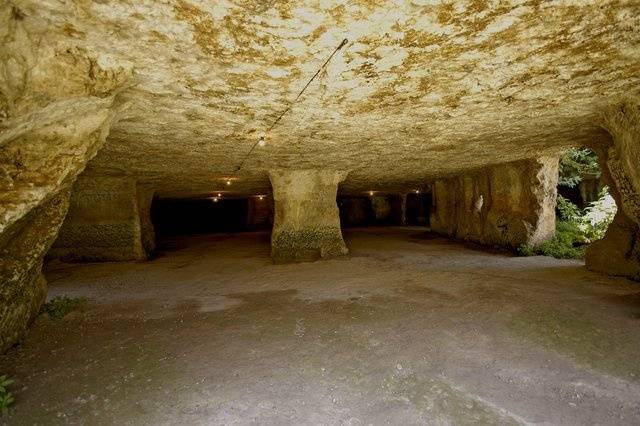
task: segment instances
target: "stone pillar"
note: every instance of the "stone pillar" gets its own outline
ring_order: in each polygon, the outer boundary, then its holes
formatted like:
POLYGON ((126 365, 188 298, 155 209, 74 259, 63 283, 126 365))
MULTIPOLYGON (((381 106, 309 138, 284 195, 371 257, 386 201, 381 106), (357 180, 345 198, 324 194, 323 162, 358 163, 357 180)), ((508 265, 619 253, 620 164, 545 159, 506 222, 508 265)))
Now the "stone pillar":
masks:
POLYGON ((138 188, 134 179, 127 177, 105 176, 88 176, 82 175, 74 186, 69 212, 58 237, 48 256, 67 261, 112 261, 143 260, 147 258, 155 246, 155 238, 150 217, 150 211, 153 192, 145 188, 138 188))
POLYGON ((336 201, 338 185, 346 176, 347 172, 328 170, 273 170, 268 172, 272 185, 275 210, 274 224, 272 234, 272 258, 277 263, 292 261, 307 261, 348 254, 341 232, 339 214, 336 201))
POLYGON ((453 237, 485 244, 516 248, 522 245, 537 245, 552 237, 555 231, 555 217, 556 189, 558 174, 558 158, 540 158, 514 162, 488 167, 465 175, 437 180, 433 186, 433 209, 431 213, 431 229, 436 232, 453 237))
POLYGON ((407 193, 404 193, 400 194, 400 222, 401 226, 406 226, 407 224, 407 216, 406 212, 407 208, 407 193))
POLYGON ((625 276, 640 282, 640 104, 636 101, 627 101, 609 109, 604 115, 602 125, 612 137, 607 145, 591 147, 598 155, 603 178, 617 204, 618 209, 614 220, 609 227, 604 238, 591 244, 586 250, 585 263, 588 269, 613 275, 625 276))

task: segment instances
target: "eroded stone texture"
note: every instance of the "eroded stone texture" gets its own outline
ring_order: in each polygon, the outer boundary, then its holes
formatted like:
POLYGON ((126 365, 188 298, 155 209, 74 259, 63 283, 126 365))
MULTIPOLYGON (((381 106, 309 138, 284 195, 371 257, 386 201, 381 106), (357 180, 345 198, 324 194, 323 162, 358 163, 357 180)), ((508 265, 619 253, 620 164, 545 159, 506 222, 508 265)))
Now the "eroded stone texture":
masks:
POLYGON ((0 5, 0 232, 1 248, 0 290, 3 294, 0 338, 4 349, 19 338, 29 320, 37 313, 46 293, 46 284, 40 272, 43 257, 54 240, 66 211, 68 189, 87 163, 103 145, 113 122, 117 120, 122 105, 115 97, 131 76, 130 68, 116 66, 109 61, 95 56, 71 40, 56 40, 48 33, 46 20, 34 17, 23 9, 20 2, 2 1, 0 5))
POLYGON ((572 146, 582 145, 600 136, 595 119, 612 98, 639 90, 640 3, 636 1, 431 0, 363 1, 342 0, 238 1, 184 0, 88 1, 14 0, 21 8, 25 22, 58 43, 71 43, 114 60, 130 63, 136 70, 136 86, 122 94, 132 104, 129 116, 115 125, 107 143, 91 166, 104 172, 128 172, 160 189, 160 196, 182 196, 188 193, 216 193, 220 177, 237 176, 232 189, 248 194, 268 193, 269 183, 265 170, 280 168, 327 168, 351 171, 340 189, 351 194, 371 190, 408 191, 438 176, 463 174, 465 170, 542 155, 555 155, 572 146), (291 105, 291 109, 267 136, 267 146, 255 150, 238 174, 233 170, 277 116, 291 105), (305 84, 345 37, 348 41, 295 105, 290 104, 305 84))
POLYGON ((47 293, 46 281, 42 273, 42 265, 43 257, 53 242, 66 213, 69 202, 69 189, 63 189, 13 223, 0 236, 0 352, 5 350, 20 339, 29 324, 38 313, 47 293))
POLYGON ((433 186, 433 205, 431 215, 431 229, 437 232, 460 239, 486 244, 515 248, 524 244, 536 245, 552 237, 555 231, 555 217, 556 189, 558 174, 558 159, 546 157, 532 160, 526 160, 489 167, 457 177, 437 180, 433 186))
POLYGON ((66 261, 117 261, 146 259, 156 245, 150 218, 151 201, 153 193, 144 188, 138 188, 134 179, 120 176, 101 176, 81 175, 74 186, 69 212, 60 231, 60 234, 50 252, 49 256, 66 261))
POLYGON ((273 188, 275 215, 272 236, 272 257, 275 262, 304 261, 347 254, 348 252, 342 236, 338 209, 336 201, 338 185, 346 176, 347 172, 330 170, 270 170, 269 175, 273 188))
POLYGON ((598 154, 605 182, 609 187, 618 207, 617 213, 604 238, 590 245, 586 253, 586 265, 589 269, 615 275, 627 276, 640 281, 640 105, 636 98, 614 106, 603 114, 602 126, 611 134, 611 140, 606 146, 591 145, 598 154))

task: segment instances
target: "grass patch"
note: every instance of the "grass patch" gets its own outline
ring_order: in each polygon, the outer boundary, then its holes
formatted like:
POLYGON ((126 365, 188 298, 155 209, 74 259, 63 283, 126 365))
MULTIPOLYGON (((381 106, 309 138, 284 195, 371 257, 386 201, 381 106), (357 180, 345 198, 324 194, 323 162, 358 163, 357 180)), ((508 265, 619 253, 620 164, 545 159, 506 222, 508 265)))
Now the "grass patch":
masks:
POLYGON ((71 298, 67 296, 57 296, 52 299, 43 305, 41 312, 48 314, 50 318, 57 320, 64 318, 69 313, 81 309, 86 303, 86 299, 82 298, 71 298))
POLYGON ((562 259, 580 259, 584 258, 585 250, 586 246, 583 234, 576 224, 568 221, 558 221, 556 225, 556 232, 553 238, 537 246, 523 245, 518 248, 518 254, 522 256, 527 256, 542 255, 562 259))
POLYGON ((0 414, 4 415, 8 414, 15 400, 12 393, 7 387, 12 384, 13 380, 9 379, 6 375, 0 375, 0 414))

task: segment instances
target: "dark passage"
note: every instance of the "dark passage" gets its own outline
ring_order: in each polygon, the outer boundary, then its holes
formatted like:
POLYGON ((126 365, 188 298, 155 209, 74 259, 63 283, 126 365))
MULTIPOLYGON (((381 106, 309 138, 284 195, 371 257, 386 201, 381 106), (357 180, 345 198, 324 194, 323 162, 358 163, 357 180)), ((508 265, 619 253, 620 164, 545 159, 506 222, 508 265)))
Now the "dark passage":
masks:
POLYGON ((270 198, 249 197, 251 198, 221 198, 216 201, 211 198, 185 199, 156 199, 153 204, 151 213, 155 229, 158 236, 167 236, 185 234, 227 233, 260 230, 270 230, 273 216, 270 198))
POLYGON ((408 193, 406 201, 406 224, 414 226, 429 226, 430 215, 432 203, 432 193, 408 193))

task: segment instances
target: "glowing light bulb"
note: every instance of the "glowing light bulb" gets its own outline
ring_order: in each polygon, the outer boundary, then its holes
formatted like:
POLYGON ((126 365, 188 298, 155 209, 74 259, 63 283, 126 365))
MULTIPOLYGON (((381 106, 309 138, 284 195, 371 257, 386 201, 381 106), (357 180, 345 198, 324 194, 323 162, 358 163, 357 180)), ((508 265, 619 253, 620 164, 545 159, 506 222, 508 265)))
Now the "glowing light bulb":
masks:
POLYGON ((222 196, 220 192, 219 194, 218 192, 217 197, 221 197, 222 196))
POLYGON ((264 136, 261 136, 258 141, 258 146, 263 147, 266 145, 266 141, 264 136))
POLYGON ((262 195, 260 195, 258 196, 259 200, 263 200, 264 196, 262 195))
POLYGON ((217 197, 212 199, 214 200, 213 201, 217 203, 219 200, 217 197))
POLYGON ((231 185, 232 181, 231 183, 231 180, 227 180, 226 183, 226 185, 229 185, 227 186, 231 185))
POLYGON ((369 195, 372 196, 374 195, 374 191, 369 191, 369 195))
POLYGON ((420 190, 415 190, 415 193, 418 194, 420 193, 420 190))

